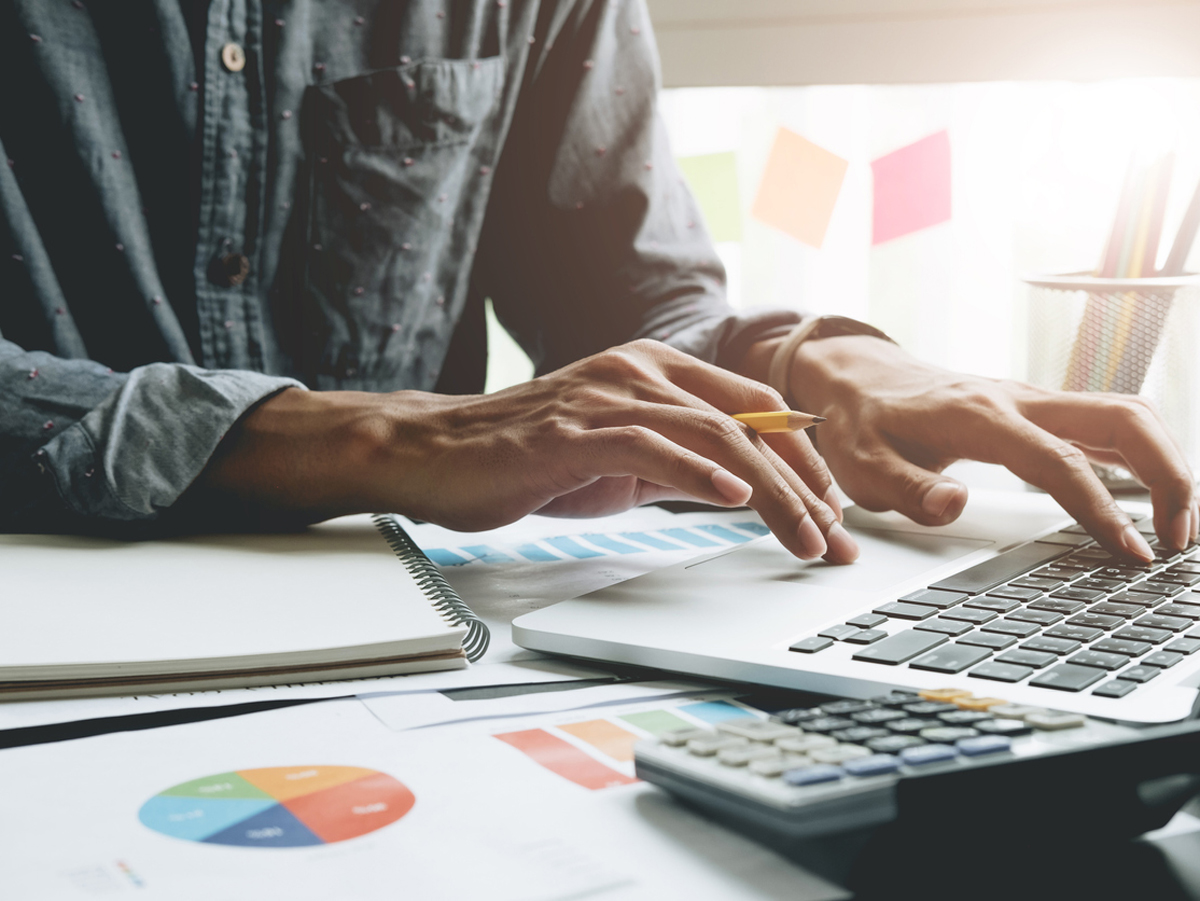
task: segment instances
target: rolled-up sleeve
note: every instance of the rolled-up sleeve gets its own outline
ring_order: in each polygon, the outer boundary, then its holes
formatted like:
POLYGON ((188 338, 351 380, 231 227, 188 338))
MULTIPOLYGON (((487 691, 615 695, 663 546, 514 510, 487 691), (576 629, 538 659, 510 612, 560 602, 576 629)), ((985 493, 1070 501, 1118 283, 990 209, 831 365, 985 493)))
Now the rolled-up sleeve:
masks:
POLYGON ((676 167, 655 105, 659 89, 658 60, 643 0, 608 3, 578 3, 560 21, 546 16, 534 36, 531 55, 485 222, 477 268, 479 290, 492 298, 498 315, 543 372, 624 341, 646 337, 664 341, 708 361, 734 366, 754 340, 782 331, 802 318, 794 311, 735 312, 726 302, 724 271, 704 225, 702 214, 676 167))
POLYGON ((245 371, 207 370, 186 364, 154 363, 118 374, 93 361, 64 359, 0 340, 0 528, 8 532, 72 529, 117 521, 152 520, 171 507, 202 471, 226 433, 255 404, 288 387, 304 387, 294 380, 245 371))

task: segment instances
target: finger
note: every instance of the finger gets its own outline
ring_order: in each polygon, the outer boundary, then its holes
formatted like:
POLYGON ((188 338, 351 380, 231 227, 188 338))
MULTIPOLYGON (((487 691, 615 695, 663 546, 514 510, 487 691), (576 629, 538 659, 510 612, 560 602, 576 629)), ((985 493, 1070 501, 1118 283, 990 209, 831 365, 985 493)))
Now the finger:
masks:
POLYGON ((804 431, 792 433, 780 433, 761 436, 765 442, 780 458, 831 510, 838 522, 842 521, 842 512, 833 487, 833 481, 826 464, 804 431), (831 493, 834 501, 829 502, 831 493))
POLYGON ((1161 419, 1148 404, 1140 399, 1117 395, 1080 393, 1048 395, 1027 405, 1026 414, 1036 424, 1067 440, 1101 452, 1111 450, 1119 455, 1136 478, 1149 488, 1154 509, 1155 530, 1161 540, 1180 549, 1191 543, 1192 508, 1196 500, 1193 476, 1182 454, 1161 419))
POLYGON ((967 488, 956 480, 919 466, 906 459, 892 446, 878 437, 860 435, 853 449, 853 458, 840 468, 841 486, 856 503, 871 511, 895 510, 923 525, 935 526, 952 522, 960 515, 967 501, 967 488))

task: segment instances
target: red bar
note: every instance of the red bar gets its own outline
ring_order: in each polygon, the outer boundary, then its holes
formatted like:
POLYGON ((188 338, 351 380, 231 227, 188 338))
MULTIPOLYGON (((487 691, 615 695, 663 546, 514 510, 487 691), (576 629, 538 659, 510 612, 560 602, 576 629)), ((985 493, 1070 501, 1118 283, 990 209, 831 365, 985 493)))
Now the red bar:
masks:
POLYGON ((587 789, 594 790, 636 783, 640 780, 623 774, 606 766, 567 742, 540 729, 518 731, 494 736, 519 750, 543 767, 587 789))

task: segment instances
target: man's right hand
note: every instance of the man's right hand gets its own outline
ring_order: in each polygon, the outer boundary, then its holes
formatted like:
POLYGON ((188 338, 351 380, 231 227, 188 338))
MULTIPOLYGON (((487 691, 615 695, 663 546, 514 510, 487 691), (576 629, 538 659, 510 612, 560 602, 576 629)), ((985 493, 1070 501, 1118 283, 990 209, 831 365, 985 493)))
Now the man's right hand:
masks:
POLYGON ((644 340, 608 350, 526 383, 486 396, 450 396, 411 391, 382 394, 285 390, 251 411, 227 438, 200 479, 200 490, 215 490, 280 511, 296 511, 314 520, 347 513, 389 511, 467 531, 495 528, 534 512, 566 516, 600 516, 657 500, 687 498, 725 506, 751 505, 789 551, 804 559, 822 556, 837 564, 853 561, 859 550, 843 527, 828 471, 803 432, 762 437, 730 418, 733 413, 786 409, 781 396, 767 386, 694 359, 661 343, 644 340))

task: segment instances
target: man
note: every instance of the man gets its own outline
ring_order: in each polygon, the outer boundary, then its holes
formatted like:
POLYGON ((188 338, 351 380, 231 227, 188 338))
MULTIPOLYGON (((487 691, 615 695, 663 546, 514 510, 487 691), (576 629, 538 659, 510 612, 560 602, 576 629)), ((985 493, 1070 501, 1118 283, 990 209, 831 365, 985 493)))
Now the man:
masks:
POLYGON ((966 488, 939 472, 959 457, 998 462, 1051 493, 1113 553, 1149 560, 1152 552, 1092 473, 1087 459, 1126 465, 1151 489, 1158 537, 1176 547, 1190 543, 1200 522, 1191 473, 1156 414, 1137 398, 1057 393, 945 372, 917 362, 873 329, 844 319, 807 320, 788 311, 736 316, 722 300, 722 273, 655 119, 656 61, 646 12, 639 0, 438 0, 334 2, 311 0, 141 0, 134 2, 5 0, 0 10, 0 69, 9 88, 0 102, 0 332, 0 512, 5 530, 244 527, 248 520, 311 520, 354 511, 393 510, 460 529, 491 528, 531 512, 590 515, 680 495, 731 506, 749 502, 795 555, 849 563, 858 550, 843 527, 830 476, 868 509, 896 509, 927 525, 949 522, 964 508, 966 488), (488 397, 479 396, 486 357, 482 309, 487 296, 543 377, 488 397), (819 457, 804 434, 758 437, 727 414, 790 406, 826 416, 819 457))

